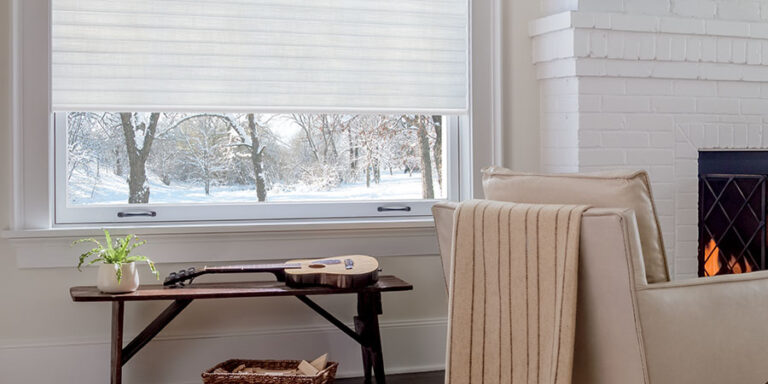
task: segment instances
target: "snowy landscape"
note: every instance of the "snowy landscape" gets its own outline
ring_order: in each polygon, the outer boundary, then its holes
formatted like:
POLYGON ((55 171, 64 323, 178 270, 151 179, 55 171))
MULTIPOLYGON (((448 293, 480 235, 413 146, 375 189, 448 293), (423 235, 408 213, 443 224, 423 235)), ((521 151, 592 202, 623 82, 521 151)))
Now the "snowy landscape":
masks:
MULTIPOLYGON (((366 188, 365 182, 342 184, 331 190, 318 190, 312 186, 304 185, 287 186, 278 184, 268 191, 268 202, 330 201, 341 200, 378 200, 421 199, 421 176, 418 172, 411 175, 399 173, 392 175, 383 175, 380 183, 366 188)), ((257 201, 257 195, 253 186, 213 186, 207 196, 201 186, 193 184, 179 184, 167 186, 155 175, 148 177, 152 203, 216 203, 249 202, 257 201)), ((71 180, 68 192, 70 205, 105 205, 124 204, 128 201, 129 189, 125 179, 113 174, 107 174, 97 179, 90 178, 78 171, 71 180)))
POLYGON ((445 196, 442 157, 444 148, 442 116, 407 115, 271 114, 157 113, 102 113, 74 112, 67 115, 67 201, 73 206, 160 203, 166 204, 183 203, 279 202, 362 200, 405 200, 441 198, 445 196))

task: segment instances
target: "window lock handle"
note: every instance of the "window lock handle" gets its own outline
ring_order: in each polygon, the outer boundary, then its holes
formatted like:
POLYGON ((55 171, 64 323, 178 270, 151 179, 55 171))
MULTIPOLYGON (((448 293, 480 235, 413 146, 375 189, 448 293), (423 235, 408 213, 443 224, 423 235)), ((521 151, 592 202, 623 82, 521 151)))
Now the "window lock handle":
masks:
POLYGON ((377 208, 378 212, 390 212, 397 211, 408 212, 412 211, 410 206, 381 206, 377 208))
POLYGON ((154 217, 158 216, 156 211, 150 211, 152 210, 148 211, 121 211, 117 213, 118 218, 140 217, 154 217))

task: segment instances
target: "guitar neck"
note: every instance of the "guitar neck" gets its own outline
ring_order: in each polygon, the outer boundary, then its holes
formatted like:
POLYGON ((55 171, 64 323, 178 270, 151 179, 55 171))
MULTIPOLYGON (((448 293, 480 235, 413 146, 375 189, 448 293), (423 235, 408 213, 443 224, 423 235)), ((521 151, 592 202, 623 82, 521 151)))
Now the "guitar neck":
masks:
POLYGON ((287 269, 294 269, 302 267, 299 263, 281 263, 277 264, 256 264, 234 265, 226 266, 206 267, 200 272, 207 273, 246 273, 269 272, 273 273, 277 272, 281 272, 287 269))

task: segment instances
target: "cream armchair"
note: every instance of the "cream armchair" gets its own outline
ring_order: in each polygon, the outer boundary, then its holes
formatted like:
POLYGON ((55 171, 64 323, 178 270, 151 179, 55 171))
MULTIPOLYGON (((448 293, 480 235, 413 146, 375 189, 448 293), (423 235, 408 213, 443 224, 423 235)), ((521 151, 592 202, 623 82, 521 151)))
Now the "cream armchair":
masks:
MULTIPOLYGON (((641 230, 635 212, 638 208, 592 208, 585 213, 582 220, 577 323, 573 382, 579 384, 727 384, 762 384, 768 382, 768 365, 764 361, 768 346, 768 271, 681 281, 648 283, 641 230)), ((433 208, 442 258, 448 276, 454 203, 439 203, 433 208)), ((486 196, 495 194, 487 188, 494 185, 485 178, 486 196)), ((572 200, 575 191, 565 188, 564 193, 572 200)), ((641 172, 649 197, 650 191, 645 174, 641 172)), ((595 206, 602 205, 586 199, 585 203, 595 206)), ((542 203, 552 203, 539 195, 542 203)))

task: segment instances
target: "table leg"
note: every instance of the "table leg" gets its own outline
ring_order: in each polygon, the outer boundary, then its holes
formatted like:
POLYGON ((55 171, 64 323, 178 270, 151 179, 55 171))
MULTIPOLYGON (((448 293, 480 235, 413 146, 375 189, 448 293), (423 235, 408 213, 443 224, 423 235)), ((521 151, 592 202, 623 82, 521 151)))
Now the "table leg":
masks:
POLYGON ((121 384, 122 378, 122 364, 123 332, 124 310, 124 301, 113 301, 112 306, 111 343, 111 377, 110 382, 113 384, 121 384))
POLYGON ((122 350, 122 355, 121 364, 124 365, 140 350, 147 344, 193 301, 191 299, 180 299, 173 302, 158 316, 122 350))
MULTIPOLYGON (((367 338, 363 336, 363 342, 359 345, 361 346, 364 380, 364 384, 372 384, 372 361, 370 357, 370 353, 369 348, 367 345, 367 338)), ((356 316, 354 319, 355 329, 357 333, 361 336, 365 334, 366 325, 361 318, 356 316)))
POLYGON ((363 343, 361 344, 365 384, 371 384, 372 369, 377 384, 385 384, 385 375, 383 363, 383 357, 379 327, 378 316, 382 313, 380 293, 358 293, 358 316, 355 317, 355 325, 357 333, 361 336, 363 343))

